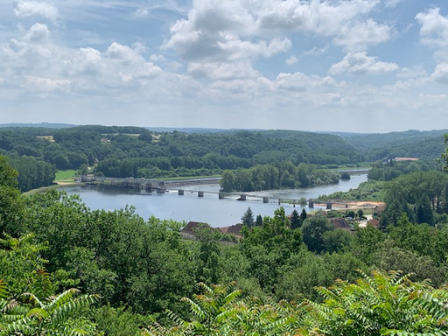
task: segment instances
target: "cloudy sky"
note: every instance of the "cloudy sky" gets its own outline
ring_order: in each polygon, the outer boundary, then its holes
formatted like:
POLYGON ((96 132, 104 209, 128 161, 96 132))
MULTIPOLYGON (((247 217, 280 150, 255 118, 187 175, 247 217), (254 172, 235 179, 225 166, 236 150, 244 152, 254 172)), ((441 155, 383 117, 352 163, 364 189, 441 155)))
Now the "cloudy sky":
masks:
POLYGON ((448 128, 448 0, 122 0, 66 0, 62 1, 24 0, 0 1, 0 123, 25 122, 59 122, 81 124, 230 128, 293 129, 315 131, 385 132, 397 130, 418 129, 424 130, 448 128))

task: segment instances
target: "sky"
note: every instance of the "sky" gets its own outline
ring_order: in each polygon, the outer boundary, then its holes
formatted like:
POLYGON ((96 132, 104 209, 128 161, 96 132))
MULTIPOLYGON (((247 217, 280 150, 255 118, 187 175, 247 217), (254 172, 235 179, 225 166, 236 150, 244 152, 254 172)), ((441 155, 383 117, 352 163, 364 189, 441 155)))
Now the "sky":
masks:
POLYGON ((62 1, 24 0, 0 1, 0 123, 56 123, 208 128, 285 129, 310 131, 385 132, 413 129, 426 130, 448 128, 448 0, 121 0, 66 0, 62 1))

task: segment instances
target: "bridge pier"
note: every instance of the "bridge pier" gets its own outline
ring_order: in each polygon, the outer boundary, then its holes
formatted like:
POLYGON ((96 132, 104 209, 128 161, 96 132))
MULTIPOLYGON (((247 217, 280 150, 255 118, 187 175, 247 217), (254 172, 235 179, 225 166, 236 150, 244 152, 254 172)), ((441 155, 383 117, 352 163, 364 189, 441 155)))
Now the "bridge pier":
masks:
POLYGON ((178 191, 178 195, 181 196, 185 195, 184 194, 184 190, 180 189, 178 191))
POLYGON ((269 203, 269 198, 267 197, 263 197, 263 203, 269 203))
POLYGON ((198 191, 198 197, 202 198, 203 196, 204 198, 204 192, 202 191, 198 191))
POLYGON ((308 207, 310 208, 314 208, 314 200, 313 199, 309 199, 308 207))

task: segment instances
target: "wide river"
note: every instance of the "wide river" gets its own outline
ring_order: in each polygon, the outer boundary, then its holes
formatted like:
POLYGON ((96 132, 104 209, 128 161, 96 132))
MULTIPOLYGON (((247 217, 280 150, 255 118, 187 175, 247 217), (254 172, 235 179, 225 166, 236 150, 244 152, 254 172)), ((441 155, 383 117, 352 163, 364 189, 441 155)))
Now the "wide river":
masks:
MULTIPOLYGON (((309 188, 286 190, 279 190, 261 191, 253 194, 270 197, 270 203, 263 203, 261 198, 247 197, 247 201, 237 201, 238 196, 231 197, 220 200, 218 198, 219 184, 182 186, 186 193, 182 196, 178 196, 177 190, 168 190, 169 192, 162 194, 120 190, 103 189, 87 186, 78 186, 60 188, 69 194, 79 194, 84 202, 89 208, 109 210, 121 209, 130 204, 136 208, 136 213, 146 219, 152 216, 162 219, 172 219, 178 221, 190 221, 205 222, 214 227, 220 227, 233 225, 239 223, 242 216, 249 206, 255 215, 273 216, 274 212, 279 206, 278 199, 299 199, 303 197, 307 199, 340 191, 347 191, 353 188, 357 188, 359 184, 367 180, 367 174, 352 175, 350 180, 346 181, 341 180, 338 184, 309 188), (198 197, 198 190, 205 192, 203 198, 198 197)), ((294 210, 293 205, 283 203, 279 205, 284 207, 288 215, 294 210)), ((301 212, 304 207, 307 212, 312 211, 306 206, 296 205, 297 211, 301 212)))

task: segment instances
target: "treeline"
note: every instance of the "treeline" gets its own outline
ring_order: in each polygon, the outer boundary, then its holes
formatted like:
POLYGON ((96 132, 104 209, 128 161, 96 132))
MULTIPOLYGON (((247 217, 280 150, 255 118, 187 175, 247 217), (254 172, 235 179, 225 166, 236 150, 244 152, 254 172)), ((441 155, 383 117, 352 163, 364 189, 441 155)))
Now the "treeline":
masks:
POLYGON ((300 188, 337 183, 339 182, 339 173, 328 170, 318 169, 312 165, 301 163, 297 166, 288 161, 271 164, 257 165, 249 169, 242 169, 235 171, 226 170, 222 173, 222 177, 220 183, 222 190, 227 192, 234 191, 249 191, 268 190, 286 188, 300 188))
POLYGON ((17 187, 23 192, 28 191, 32 189, 36 189, 44 186, 48 186, 52 184, 55 178, 56 169, 52 164, 45 162, 36 160, 34 157, 28 157, 24 156, 19 158, 10 157, 8 161, 12 167, 18 171, 18 183, 17 187))
MULTIPOLYGON (((339 137, 332 135, 293 131, 245 131, 199 134, 188 134, 175 131, 171 133, 154 133, 144 128, 91 125, 60 129, 24 128, 0 128, 0 153, 15 158, 27 157, 34 158, 36 162, 46 162, 61 170, 74 169, 86 172, 86 166, 96 166, 92 173, 112 177, 156 178, 161 177, 198 176, 220 174, 224 170, 234 170, 278 162, 289 161, 296 165, 304 163, 327 165, 354 164, 359 159, 351 146, 339 137)), ((34 176, 21 176, 21 189, 26 190, 33 184, 34 176), (26 181, 26 186, 22 187, 22 180, 26 181)), ((21 175, 33 172, 20 168, 21 175)))
POLYGON ((436 170, 441 171, 441 163, 434 160, 427 160, 409 161, 397 162, 390 159, 387 163, 379 162, 372 164, 372 168, 368 171, 368 179, 375 181, 390 181, 395 178, 401 175, 406 174, 413 172, 436 170))
POLYGON ((356 149, 358 154, 366 161, 388 160, 397 157, 414 157, 422 159, 434 159, 439 158, 440 154, 445 149, 443 136, 448 130, 419 131, 415 129, 403 132, 395 132, 380 134, 365 134, 343 133, 337 133, 356 149))
MULTIPOLYGON (((90 335, 140 335, 143 331, 150 335, 201 334, 220 335, 253 332, 269 335, 312 334, 318 327, 321 335, 362 334, 380 333, 376 328, 395 328, 406 331, 424 332, 435 327, 446 328, 445 324, 432 317, 437 311, 412 297, 409 292, 417 287, 424 297, 446 298, 445 288, 437 291, 429 286, 410 282, 430 279, 435 288, 448 281, 446 254, 448 238, 446 211, 446 182, 439 194, 436 188, 425 196, 436 199, 433 212, 440 215, 437 219, 437 227, 415 223, 402 213, 396 221, 389 219, 383 232, 370 226, 352 231, 335 228, 324 213, 303 217, 295 227, 283 208, 277 209, 272 217, 263 217, 261 226, 243 229, 241 243, 232 245, 221 245, 221 233, 204 226, 196 231, 197 241, 183 242, 179 230, 185 223, 140 218, 131 207, 110 212, 89 209, 75 196, 68 196, 54 190, 25 198, 15 189, 17 173, 0 156, 0 231, 13 236, 3 235, 0 241, 0 305, 0 329, 2 333, 32 335, 41 333, 66 335, 81 330, 90 335), (337 278, 350 282, 337 281, 336 302, 322 301, 322 290, 316 291, 316 286, 332 286, 337 278), (401 280, 399 275, 388 276, 377 272, 370 279, 358 271, 368 274, 373 270, 391 271, 397 269, 413 274, 401 280), (409 308, 425 316, 424 323, 409 321, 409 308), (357 283, 365 291, 358 291, 351 283, 361 275, 366 281, 357 283), (236 285, 228 292, 225 286, 209 287, 217 283, 228 284, 236 280, 236 285), (345 299, 360 304, 342 306, 336 310, 328 308, 344 304, 345 299), (80 288, 84 296, 76 297, 72 287, 80 288), (392 324, 389 315, 381 315, 394 306, 392 324), (351 324, 340 322, 341 316, 352 320, 351 324), (366 329, 366 321, 376 321, 372 326, 366 329), (359 317, 361 312, 368 315, 369 320, 359 317), (232 304, 238 295, 238 306, 232 304), (372 295, 364 295, 369 287, 372 295), (15 305, 6 304, 14 298, 15 305), (234 289, 241 294, 231 294, 234 289), (328 315, 318 315, 321 310, 328 315)), ((403 175, 388 192, 387 211, 394 208, 394 195, 403 187, 402 194, 410 194, 403 201, 407 206, 431 184, 438 184, 442 175, 424 171, 421 176, 403 175)))

